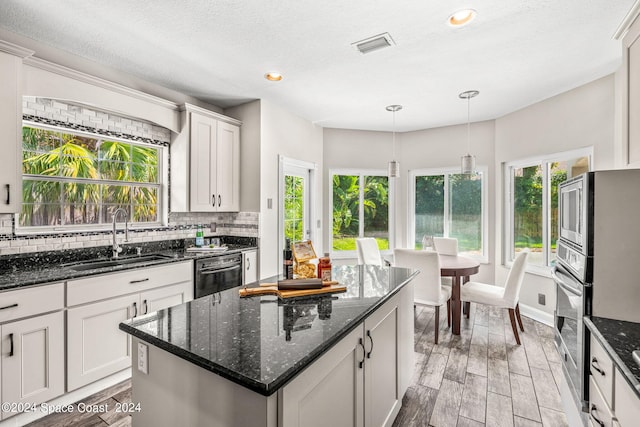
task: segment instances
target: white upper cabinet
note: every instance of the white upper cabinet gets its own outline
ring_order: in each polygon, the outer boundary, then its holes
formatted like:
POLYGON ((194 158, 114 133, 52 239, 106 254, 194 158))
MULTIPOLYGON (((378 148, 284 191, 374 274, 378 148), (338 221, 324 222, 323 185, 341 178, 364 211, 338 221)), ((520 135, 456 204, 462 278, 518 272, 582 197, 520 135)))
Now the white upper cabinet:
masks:
POLYGON ((33 53, 12 44, 0 41, 0 75, 2 82, 0 86, 0 149, 3 157, 2 166, 0 170, 0 213, 16 213, 20 211, 22 195, 21 180, 21 144, 22 102, 22 59, 33 53))
POLYGON ((181 212, 185 211, 196 212, 234 212, 239 211, 240 148, 239 131, 240 122, 187 104, 183 117, 184 124, 181 134, 171 143, 171 205, 172 211, 181 212))
POLYGON ((636 6, 626 18, 619 31, 624 35, 622 39, 623 51, 623 62, 620 74, 621 109, 622 119, 622 167, 640 167, 640 9, 636 6))

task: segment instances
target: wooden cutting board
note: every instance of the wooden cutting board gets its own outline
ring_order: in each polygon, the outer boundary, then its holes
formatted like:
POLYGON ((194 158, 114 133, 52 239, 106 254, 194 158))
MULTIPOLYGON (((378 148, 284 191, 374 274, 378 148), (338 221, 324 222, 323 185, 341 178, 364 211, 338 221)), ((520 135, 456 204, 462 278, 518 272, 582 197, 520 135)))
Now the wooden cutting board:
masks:
POLYGON ((277 283, 262 283, 259 287, 251 288, 241 288, 239 291, 240 296, 244 297, 264 295, 275 295, 282 299, 297 297, 318 295, 330 293, 346 292, 346 286, 338 284, 337 282, 324 282, 329 284, 319 289, 282 290, 278 289, 277 283))

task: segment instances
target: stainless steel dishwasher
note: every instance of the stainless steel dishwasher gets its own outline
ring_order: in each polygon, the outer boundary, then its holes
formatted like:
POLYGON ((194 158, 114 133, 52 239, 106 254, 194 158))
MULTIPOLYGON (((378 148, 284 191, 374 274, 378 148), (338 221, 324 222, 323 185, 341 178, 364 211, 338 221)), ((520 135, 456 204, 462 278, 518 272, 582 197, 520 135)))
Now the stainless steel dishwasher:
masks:
POLYGON ((218 292, 223 290, 242 285, 243 281, 242 274, 242 253, 232 254, 197 259, 195 263, 195 284, 194 297, 198 298, 218 292))

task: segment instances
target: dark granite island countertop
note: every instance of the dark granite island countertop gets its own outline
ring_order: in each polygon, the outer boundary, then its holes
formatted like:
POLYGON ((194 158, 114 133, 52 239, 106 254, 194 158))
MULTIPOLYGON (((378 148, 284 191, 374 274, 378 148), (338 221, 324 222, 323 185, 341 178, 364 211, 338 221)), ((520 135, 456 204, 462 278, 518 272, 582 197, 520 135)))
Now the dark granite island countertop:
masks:
POLYGON ((640 399, 640 366, 634 362, 632 354, 633 350, 640 350, 640 323, 631 322, 598 317, 584 317, 585 324, 589 330, 602 345, 635 393, 640 399))
MULTIPOLYGON (((239 288, 234 288, 122 323, 120 329, 176 356, 223 377, 264 396, 270 396, 319 357, 407 284, 418 273, 408 269, 370 266, 335 266, 333 270, 333 279, 347 286, 347 292, 302 299, 279 300, 276 296, 239 297, 239 288)), ((275 282, 277 277, 262 281, 275 282)))

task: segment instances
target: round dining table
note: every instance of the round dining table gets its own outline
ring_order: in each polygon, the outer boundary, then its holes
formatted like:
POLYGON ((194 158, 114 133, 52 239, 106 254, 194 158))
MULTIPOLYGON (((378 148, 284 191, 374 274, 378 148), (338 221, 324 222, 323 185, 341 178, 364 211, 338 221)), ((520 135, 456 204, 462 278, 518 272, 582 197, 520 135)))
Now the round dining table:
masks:
POLYGON ((460 336, 461 313, 460 286, 467 282, 470 276, 479 272, 480 262, 474 259, 458 255, 446 255, 440 254, 440 268, 442 277, 452 277, 451 315, 452 319, 452 333, 460 336))

